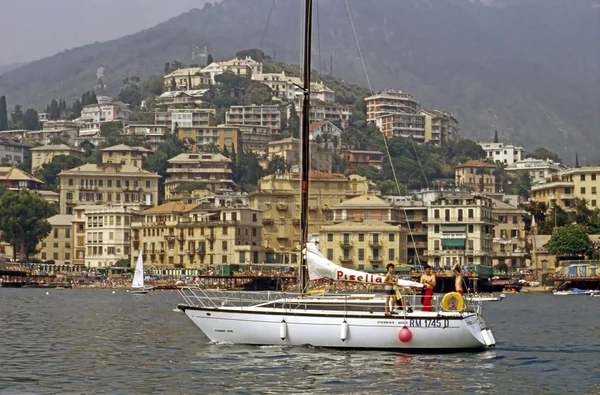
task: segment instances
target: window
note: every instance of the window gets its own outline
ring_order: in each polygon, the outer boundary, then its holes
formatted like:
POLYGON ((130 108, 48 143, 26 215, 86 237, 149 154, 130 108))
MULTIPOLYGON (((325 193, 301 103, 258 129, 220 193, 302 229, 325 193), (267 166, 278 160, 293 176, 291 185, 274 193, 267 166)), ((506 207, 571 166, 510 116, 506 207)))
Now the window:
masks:
POLYGON ((58 252, 54 252, 53 254, 53 258, 54 260, 58 260, 59 258, 58 252))
POLYGON ((252 228, 252 236, 256 237, 257 235, 257 230, 256 228, 252 228))
POLYGON ((440 241, 438 240, 434 240, 434 250, 439 250, 440 248, 440 241))
POLYGON ((222 258, 222 262, 223 264, 227 264, 227 255, 223 255, 222 258))
POLYGON ((581 174, 580 177, 580 179, 581 181, 585 181, 586 177, 585 178, 585 174, 581 174))
POLYGON ((472 240, 468 240, 467 243, 467 249, 471 251, 473 250, 474 246, 474 241, 472 240))
POLYGON ((46 260, 46 252, 42 252, 42 255, 41 253, 42 260, 46 260))
POLYGON ((474 218, 474 210, 472 209, 468 209, 468 218, 472 218, 470 219, 474 218))
POLYGON ((435 209, 434 212, 434 218, 439 219, 440 217, 439 209, 435 209))
POLYGON ((358 251, 358 260, 360 261, 364 261, 364 250, 363 248, 359 248, 358 251))
POLYGON ((511 231, 511 238, 517 238, 519 235, 519 230, 514 229, 512 230, 511 231))
POLYGON ((395 233, 389 233, 389 238, 388 236, 389 242, 394 242, 395 235, 393 234, 395 233))
POLYGON ((591 206, 595 207, 596 205, 596 200, 591 200, 591 206))
POLYGON ((228 246, 227 245, 227 241, 222 241, 222 250, 225 251, 226 251, 228 246))
MULTIPOLYGON (((548 266, 548 261, 546 260, 542 260, 542 270, 547 270, 548 266)), ((592 176, 595 177, 595 175, 592 176)))
POLYGON ((445 221, 450 221, 450 211, 451 210, 447 209, 445 211, 445 221))
POLYGON ((458 209, 458 221, 463 221, 463 211, 462 209, 458 209))
POLYGON ((580 188, 581 194, 585 194, 586 192, 586 188, 584 187, 582 187, 580 188))
POLYGON ((434 233, 439 233, 440 231, 440 226, 438 225, 434 225, 434 233))
POLYGON ((473 233, 474 231, 474 225, 470 224, 469 226, 468 224, 468 233, 473 233))
POLYGON ((395 260, 395 249, 391 248, 389 249, 388 250, 388 259, 391 261, 395 260))
POLYGON ((224 235, 228 235, 228 227, 223 227, 222 230, 222 234, 224 235))
POLYGON ((333 249, 329 248, 328 250, 327 248, 327 259, 331 261, 333 260, 333 249))
POLYGON ((69 252, 65 252, 65 260, 70 260, 70 254, 69 252))
POLYGON ((596 180, 596 174, 591 174, 591 180, 594 181, 596 180))
POLYGON ((364 242, 364 233, 359 233, 358 236, 358 241, 360 242, 364 242))
POLYGON ((597 192, 596 187, 591 187, 591 192, 592 194, 596 194, 597 192))

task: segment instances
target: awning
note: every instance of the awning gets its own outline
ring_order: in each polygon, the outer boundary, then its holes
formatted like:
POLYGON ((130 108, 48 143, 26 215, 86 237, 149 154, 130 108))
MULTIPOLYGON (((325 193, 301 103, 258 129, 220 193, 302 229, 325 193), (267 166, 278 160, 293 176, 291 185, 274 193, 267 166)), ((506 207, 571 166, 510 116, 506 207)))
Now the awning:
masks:
POLYGON ((465 243, 465 240, 463 239, 442 239, 441 241, 441 245, 444 247, 464 247, 465 243))
POLYGON ((441 228, 442 232, 465 232, 466 230, 466 226, 464 225, 442 225, 441 228))

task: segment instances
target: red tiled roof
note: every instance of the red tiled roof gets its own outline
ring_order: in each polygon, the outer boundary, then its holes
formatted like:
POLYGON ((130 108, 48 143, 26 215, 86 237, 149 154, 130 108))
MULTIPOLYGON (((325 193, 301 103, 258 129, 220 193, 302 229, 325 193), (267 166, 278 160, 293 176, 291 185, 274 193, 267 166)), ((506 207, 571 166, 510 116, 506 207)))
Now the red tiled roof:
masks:
MULTIPOLYGON (((309 179, 328 179, 345 180, 346 178, 343 174, 337 173, 328 173, 316 171, 310 171, 309 174, 309 179)), ((295 178, 300 178, 300 173, 294 172, 296 173, 292 173, 292 177, 295 178)))
POLYGON ((455 168, 463 168, 476 167, 480 167, 495 168, 496 166, 488 163, 475 160, 470 160, 468 161, 463 163, 456 166, 455 168))
POLYGON ((311 132, 318 128, 324 124, 328 122, 328 120, 324 120, 322 121, 318 121, 310 124, 309 128, 311 132))

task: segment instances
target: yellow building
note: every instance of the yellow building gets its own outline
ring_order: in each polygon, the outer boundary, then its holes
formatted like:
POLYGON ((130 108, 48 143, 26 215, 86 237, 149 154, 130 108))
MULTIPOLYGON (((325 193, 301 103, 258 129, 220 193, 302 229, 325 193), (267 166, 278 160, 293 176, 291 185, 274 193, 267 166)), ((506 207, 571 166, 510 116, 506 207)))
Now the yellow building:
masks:
POLYGON ((459 124, 455 117, 451 113, 438 110, 422 110, 418 113, 425 116, 425 141, 440 146, 444 145, 451 141, 458 139, 459 135, 459 124))
MULTIPOLYGON (((271 175, 263 177, 259 182, 259 190, 250 194, 250 207, 260 210, 263 214, 262 222, 263 226, 263 244, 270 251, 290 253, 298 250, 300 243, 300 211, 301 207, 300 194, 300 173, 289 173, 284 175, 271 175)), ((308 231, 310 235, 318 236, 321 226, 326 225, 325 218, 331 211, 335 205, 348 198, 373 193, 366 178, 356 175, 352 175, 348 178, 341 174, 310 172, 309 177, 309 208, 308 217, 309 227, 308 231)))
POLYGON ((388 263, 407 263, 407 231, 399 226, 391 225, 378 220, 349 221, 334 225, 323 226, 320 231, 319 244, 319 249, 329 260, 342 266, 360 270, 373 269, 384 269, 388 263))
POLYGON ((217 62, 222 68, 233 73, 233 74, 250 78, 254 74, 258 74, 262 73, 262 63, 254 60, 248 56, 242 59, 236 58, 227 61, 223 61, 217 62))
POLYGON ((491 198, 477 195, 457 194, 439 198, 429 204, 426 224, 428 231, 428 246, 427 253, 429 265, 437 267, 451 267, 456 259, 462 266, 475 265, 475 270, 488 276, 492 273, 493 237, 495 222, 493 218, 493 208, 491 198))
POLYGON ((171 166, 167 171, 167 178, 165 181, 165 200, 169 200, 179 186, 185 183, 201 183, 205 185, 205 189, 215 192, 219 192, 225 190, 230 190, 236 185, 232 179, 231 160, 219 153, 183 153, 167 161, 171 166))
POLYGON ((241 133, 239 127, 228 125, 220 125, 218 126, 211 126, 194 128, 178 128, 178 138, 184 141, 189 146, 192 153, 203 152, 208 146, 217 146, 221 151, 226 150, 231 151, 233 148, 237 154, 242 150, 241 141, 241 133))
POLYGON ((137 167, 118 163, 103 163, 99 164, 86 164, 73 169, 62 171, 58 176, 60 183, 60 214, 73 214, 73 208, 80 205, 92 205, 108 203, 128 206, 132 205, 144 208, 151 207, 158 203, 158 183, 160 176, 137 167))
POLYGON ((496 193, 496 182, 494 172, 496 166, 488 163, 474 160, 470 160, 455 167, 455 182, 457 186, 472 188, 474 191, 482 193, 496 193))
POLYGON ((102 156, 102 162, 107 164, 114 163, 142 168, 143 159, 147 157, 152 151, 143 147, 131 147, 124 144, 114 146, 105 148, 101 150, 102 156))
POLYGON ((229 110, 226 113, 226 124, 238 124, 270 127, 273 133, 281 133, 281 113, 278 105, 257 105, 253 104, 249 105, 230 106, 229 110))
POLYGON ((83 155, 83 149, 71 147, 65 144, 59 144, 57 145, 49 145, 31 148, 32 166, 32 172, 39 168, 41 168, 43 164, 47 163, 51 163, 54 157, 61 155, 69 156, 73 156, 81 158, 83 155))
POLYGON ((530 199, 536 201, 545 203, 549 206, 557 205, 566 208, 572 207, 574 203, 574 198, 584 199, 589 207, 594 208, 600 206, 600 199, 598 195, 600 191, 600 166, 588 166, 584 167, 569 169, 551 177, 544 182, 532 187, 530 193, 530 199))
POLYGON ((45 239, 41 241, 38 248, 40 252, 35 256, 43 261, 53 260, 56 265, 68 265, 73 263, 72 246, 72 227, 73 215, 56 215, 47 219, 52 227, 50 233, 45 239))
POLYGON ((170 202, 143 212, 143 221, 132 223, 132 250, 135 257, 142 248, 146 269, 160 269, 177 267, 182 268, 202 268, 214 264, 255 264, 264 262, 264 250, 262 246, 261 231, 262 224, 260 211, 247 208, 226 207, 206 208, 199 204, 186 204, 178 202, 170 202))
POLYGON ((518 207, 493 199, 492 201, 494 222, 496 222, 493 241, 493 255, 494 265, 500 263, 504 263, 510 268, 522 268, 526 266, 527 248, 527 239, 525 229, 524 217, 526 212, 518 207))
POLYGON ((210 75, 207 73, 202 72, 202 68, 196 67, 191 68, 184 68, 176 70, 168 74, 163 77, 164 86, 164 90, 167 91, 190 90, 197 89, 209 86, 211 82, 210 75))
MULTIPOLYGON (((289 168, 299 172, 301 149, 300 139, 290 138, 281 140, 275 141, 268 143, 268 158, 272 159, 278 156, 284 159, 289 168)), ((332 160, 333 152, 315 143, 310 143, 310 165, 311 169, 322 172, 329 173, 332 171, 332 160)))

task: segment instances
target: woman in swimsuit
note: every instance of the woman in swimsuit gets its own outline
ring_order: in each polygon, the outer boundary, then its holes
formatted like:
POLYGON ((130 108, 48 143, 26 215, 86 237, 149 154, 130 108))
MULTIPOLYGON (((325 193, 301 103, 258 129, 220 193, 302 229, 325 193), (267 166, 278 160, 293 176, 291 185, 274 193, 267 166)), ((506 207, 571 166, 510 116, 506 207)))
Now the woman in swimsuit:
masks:
POLYGON ((390 263, 386 267, 387 271, 384 282, 385 286, 386 301, 385 304, 385 316, 391 315, 389 306, 390 298, 392 301, 392 312, 397 302, 396 295, 395 291, 393 287, 395 283, 393 276, 394 270, 394 265, 390 263))
POLYGON ((423 299, 422 307, 422 311, 427 312, 431 312, 433 311, 431 303, 431 299, 433 295, 433 291, 436 285, 436 278, 434 274, 432 274, 430 265, 426 264, 424 267, 426 272, 421 276, 420 283, 424 284, 425 292, 423 299))

